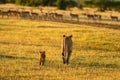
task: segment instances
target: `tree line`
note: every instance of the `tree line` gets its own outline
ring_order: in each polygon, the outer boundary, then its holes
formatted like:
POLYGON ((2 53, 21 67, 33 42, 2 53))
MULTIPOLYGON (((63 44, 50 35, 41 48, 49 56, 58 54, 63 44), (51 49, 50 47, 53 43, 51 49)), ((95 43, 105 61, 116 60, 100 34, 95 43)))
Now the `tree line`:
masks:
POLYGON ((0 0, 0 4, 11 3, 17 4, 17 5, 32 6, 57 6, 58 9, 60 9, 64 10, 68 8, 75 7, 79 7, 77 8, 83 9, 83 7, 97 7, 99 11, 112 10, 120 11, 120 0, 81 0, 77 1, 73 0, 0 0))
POLYGON ((89 6, 90 7, 97 7, 99 11, 112 10, 120 11, 120 0, 92 0, 88 1, 85 1, 85 5, 89 6))

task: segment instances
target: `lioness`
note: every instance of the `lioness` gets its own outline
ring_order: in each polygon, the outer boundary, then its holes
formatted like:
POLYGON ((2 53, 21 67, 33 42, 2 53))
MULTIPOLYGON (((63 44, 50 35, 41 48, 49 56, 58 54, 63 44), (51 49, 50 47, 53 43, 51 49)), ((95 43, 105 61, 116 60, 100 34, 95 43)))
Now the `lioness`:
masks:
POLYGON ((72 35, 68 36, 63 35, 63 48, 62 53, 63 63, 65 64, 69 64, 69 60, 72 52, 72 48, 73 42, 71 38, 72 38, 72 35))

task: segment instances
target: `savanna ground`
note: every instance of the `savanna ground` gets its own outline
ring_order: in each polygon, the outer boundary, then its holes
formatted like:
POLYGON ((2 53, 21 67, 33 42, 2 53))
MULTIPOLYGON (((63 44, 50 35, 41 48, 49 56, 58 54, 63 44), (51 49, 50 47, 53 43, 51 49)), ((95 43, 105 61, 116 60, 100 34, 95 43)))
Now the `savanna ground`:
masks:
POLYGON ((18 19, 0 19, 0 79, 3 80, 120 80, 120 41, 120 31, 118 30, 106 28, 89 26, 83 25, 64 23, 55 22, 41 21, 37 21, 18 19), (62 62, 61 51, 62 51, 61 47, 63 34, 69 35, 73 34, 73 41, 74 43, 73 50, 69 65, 64 65, 62 62), (39 63, 39 51, 41 50, 45 50, 46 52, 46 57, 47 55, 45 66, 44 66, 40 68, 39 63))
MULTIPOLYGON (((104 26, 98 27, 98 25, 94 26, 90 25, 78 24, 63 23, 57 22, 43 21, 29 20, 10 18, 0 18, 0 80, 120 80, 120 30, 118 29, 109 28, 109 24, 106 28, 104 26), (62 54, 61 56, 62 48, 62 39, 64 34, 67 35, 73 35, 73 51, 71 56, 70 63, 69 65, 64 65, 62 62, 62 54), (44 66, 40 68, 39 63, 39 51, 43 51, 44 49, 46 52, 46 61, 44 66)), ((119 22, 110 22, 110 24, 113 24, 118 23, 119 26, 119 22)))

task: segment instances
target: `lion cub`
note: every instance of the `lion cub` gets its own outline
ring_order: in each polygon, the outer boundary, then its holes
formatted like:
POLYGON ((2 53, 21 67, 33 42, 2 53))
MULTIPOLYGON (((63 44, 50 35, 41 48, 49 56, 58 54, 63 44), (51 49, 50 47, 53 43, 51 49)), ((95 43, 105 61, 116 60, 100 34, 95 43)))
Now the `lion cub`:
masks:
POLYGON ((40 64, 39 62, 40 66, 43 65, 44 65, 46 56, 45 51, 40 51, 40 64))

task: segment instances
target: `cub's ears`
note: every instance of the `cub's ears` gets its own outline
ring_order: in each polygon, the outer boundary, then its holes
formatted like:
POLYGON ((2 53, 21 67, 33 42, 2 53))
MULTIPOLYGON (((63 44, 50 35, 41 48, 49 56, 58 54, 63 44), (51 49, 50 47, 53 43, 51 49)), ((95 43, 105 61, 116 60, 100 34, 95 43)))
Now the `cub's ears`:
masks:
POLYGON ((65 37, 65 35, 62 36, 65 37))
POLYGON ((69 36, 72 37, 72 35, 69 36))

